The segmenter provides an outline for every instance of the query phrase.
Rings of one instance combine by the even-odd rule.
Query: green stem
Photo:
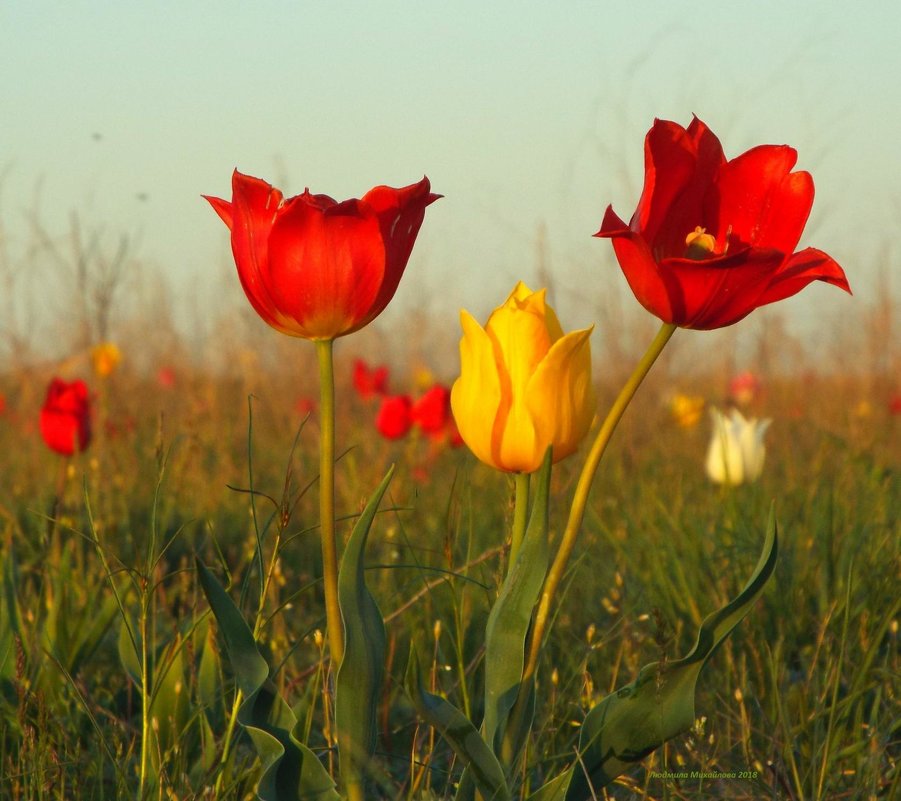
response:
[[[525,533],[527,523],[530,488],[530,474],[521,472],[515,474],[515,489],[514,512],[511,540],[511,546],[507,570],[508,576],[514,565]]]
[[[147,621],[148,615],[148,596],[145,578],[145,585],[142,589],[141,610],[140,614],[139,627],[141,643],[141,693],[142,715],[142,734],[140,760],[140,775],[138,799],[143,799],[147,778],[151,732],[150,717],[150,692],[149,688],[150,676]]]
[[[664,323],[646,352],[621,390],[598,432],[579,477],[565,530],[552,564],[546,577],[530,637],[528,657],[523,676],[524,684],[531,680],[535,672],[554,596],[565,573],[566,567],[581,528],[591,486],[600,462],[615,429],[638,388],[676,329],[676,325]]]
[[[335,400],[332,340],[316,340],[316,345],[319,368],[321,397],[320,408],[320,529],[323,565],[323,574],[329,651],[333,669],[337,669],[343,659],[344,635],[338,600],[338,564],[335,528],[335,498],[334,475],[335,447]]]

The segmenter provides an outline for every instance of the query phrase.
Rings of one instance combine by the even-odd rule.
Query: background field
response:
[[[273,333],[240,304],[187,332],[173,321],[163,277],[123,291],[140,268],[101,247],[88,251],[69,235],[34,239],[33,259],[59,254],[55,277],[71,291],[66,359],[40,361],[33,341],[9,339],[0,386],[5,402],[0,424],[3,592],[0,613],[0,797],[113,799],[135,794],[141,718],[135,663],[122,622],[123,612],[136,620],[143,596],[157,697],[151,710],[157,783],[150,795],[165,798],[249,798],[259,769],[246,739],[220,764],[234,688],[192,567],[195,554],[215,568],[253,618],[258,581],[253,565],[257,529],[268,556],[279,541],[278,566],[266,599],[262,635],[283,691],[309,723],[312,745],[322,746],[322,662],[314,631],[323,626],[315,492],[317,440],[316,387],[312,347]],[[582,716],[604,694],[631,681],[643,663],[686,653],[702,618],[740,590],[758,556],[770,503],[775,499],[781,539],[778,569],[763,599],[706,668],[699,690],[697,731],[674,741],[621,779],[610,798],[893,798],[899,789],[899,479],[898,352],[891,335],[898,308],[887,287],[878,303],[855,308],[853,325],[796,334],[777,310],[761,311],[734,328],[710,335],[679,331],[628,412],[600,471],[539,680],[540,701],[531,757],[533,785],[571,760]],[[510,525],[512,484],[461,449],[436,448],[416,436],[390,444],[373,429],[375,406],[356,397],[350,382],[352,359],[373,356],[391,366],[391,391],[417,393],[425,372],[448,382],[454,378],[457,332],[420,313],[401,328],[385,323],[338,343],[338,515],[353,517],[392,461],[400,466],[370,543],[370,580],[389,623],[390,659],[379,748],[391,778],[385,797],[445,798],[458,771],[448,748],[417,722],[401,684],[410,640],[433,656],[432,684],[478,719],[481,638],[488,607],[504,567],[504,536]],[[765,471],[758,483],[725,491],[709,483],[701,469],[710,429],[706,415],[694,429],[677,426],[668,406],[674,392],[702,395],[710,405],[726,403],[730,377],[747,368],[759,373],[763,390],[745,412],[772,418]],[[95,438],[88,450],[68,463],[45,448],[36,425],[46,383],[52,374],[86,377],[95,396]],[[641,310],[608,296],[598,300],[594,369],[603,412],[656,326]],[[559,535],[581,458],[559,464],[553,483],[552,536]],[[125,357],[107,380],[91,375],[88,347],[113,333]],[[662,781],[650,772],[683,770],[752,772],[757,778]]]

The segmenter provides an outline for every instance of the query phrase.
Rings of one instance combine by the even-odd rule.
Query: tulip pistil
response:
[[[698,225],[692,232],[688,234],[685,240],[686,249],[683,257],[695,260],[707,259],[716,254],[716,239],[713,235],[706,233],[706,229]]]

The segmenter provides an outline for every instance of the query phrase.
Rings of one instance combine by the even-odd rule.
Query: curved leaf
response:
[[[364,570],[364,549],[372,522],[394,472],[392,466],[359,517],[344,551],[338,577],[338,598],[344,630],[344,654],[336,676],[335,716],[339,739],[339,749],[342,773],[351,781],[360,779],[375,748],[377,736],[377,712],[384,671],[387,639],[383,619],[377,604],[366,585]]]
[[[508,801],[511,797],[504,772],[496,756],[469,719],[459,710],[440,696],[429,693],[422,687],[418,662],[415,653],[411,650],[407,674],[407,686],[420,716],[440,733],[464,764],[471,779],[475,784],[485,801]]]
[[[574,768],[571,767],[566,771],[553,779],[544,785],[526,799],[526,801],[564,801],[566,797],[567,792]]]
[[[289,706],[278,694],[270,676],[269,666],[259,651],[251,631],[238,608],[212,573],[197,558],[196,563],[201,585],[222,632],[237,685],[246,698],[239,711],[238,721],[246,730],[255,744],[264,770],[257,789],[258,797],[263,801],[341,801],[329,774],[316,756],[294,736],[296,720]]]
[[[616,777],[668,740],[690,729],[695,719],[695,686],[701,670],[717,647],[748,613],[774,570],[777,556],[777,534],[774,509],[771,508],[763,551],[752,576],[740,594],[726,606],[708,616],[701,625],[696,644],[684,658],[662,665],[656,662],[643,667],[635,681],[605,698],[589,712],[583,724],[580,739],[580,762],[570,770],[572,778],[565,796],[566,801],[583,801],[594,797],[593,790],[609,785]]]

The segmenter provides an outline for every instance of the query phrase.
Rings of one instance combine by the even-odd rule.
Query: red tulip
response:
[[[729,384],[729,395],[731,400],[736,404],[740,406],[746,406],[753,402],[761,390],[761,384],[760,380],[753,372],[745,371],[733,377]]]
[[[388,439],[399,439],[405,436],[411,428],[411,401],[408,395],[385,397],[382,402],[376,417],[376,428],[382,436]]]
[[[205,197],[230,229],[233,253],[242,285],[251,304],[264,321],[286,334],[314,340],[327,340],[356,331],[375,319],[394,296],[424,217],[425,207],[441,197],[431,193],[428,178],[399,190],[379,185],[360,198],[338,203],[330,197],[309,192],[284,200],[281,192],[264,181],[234,171],[232,182],[232,201]]]
[[[161,367],[157,373],[157,382],[160,387],[164,389],[171,389],[175,384],[175,374],[171,367]]]
[[[417,400],[413,405],[411,411],[411,420],[432,438],[441,438],[446,432],[451,415],[450,410],[450,391],[442,385],[435,385]]]
[[[299,416],[304,417],[311,415],[317,410],[317,402],[312,398],[305,396],[297,397],[295,404],[295,410]]]
[[[45,402],[40,414],[40,430],[45,442],[51,449],[64,456],[70,456],[76,451],[86,450],[91,438],[91,412],[87,386],[80,379],[69,383],[55,377],[49,385]]]
[[[645,141],[645,178],[642,196],[628,226],[608,207],[598,237],[611,238],[617,258],[634,294],[644,307],[665,322],[694,329],[712,329],[732,325],[760,306],[792,296],[816,279],[851,292],[843,270],[831,257],[811,247],[794,253],[815,198],[812,178],[806,171],[791,172],[798,154],[789,146],[761,145],[727,162],[718,138],[698,119],[694,117],[687,130],[673,122],[656,120]]]
[[[353,368],[353,383],[356,390],[361,399],[366,400],[374,396],[381,396],[387,393],[388,369],[383,364],[373,369],[361,359],[356,359]]]

